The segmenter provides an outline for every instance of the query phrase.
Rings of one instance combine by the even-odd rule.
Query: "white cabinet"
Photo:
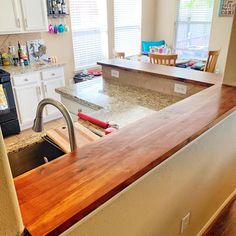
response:
[[[15,94],[17,109],[20,122],[21,126],[31,126],[33,122],[36,112],[37,106],[40,101],[42,98],[42,91],[40,85],[40,74],[39,72],[35,72],[33,73],[29,73],[13,77],[14,92]]]
[[[55,99],[56,100],[61,101],[60,95],[54,91],[56,90],[54,89],[64,86],[64,78],[60,77],[59,78],[51,79],[49,79],[45,81],[43,81],[43,85],[44,97],[49,98]],[[49,116],[60,114],[60,113],[57,108],[56,108],[52,106],[48,105],[46,108],[47,114]]]
[[[44,98],[51,98],[55,99],[59,101],[61,100],[59,94],[55,93],[55,89],[64,86],[64,74],[63,67],[57,67],[59,68],[54,68],[46,70],[29,73],[18,75],[12,77],[12,81],[16,103],[18,115],[20,122],[20,126],[22,130],[28,128],[32,127],[33,121],[35,117],[37,107],[39,102]],[[55,108],[50,105],[46,105],[44,113],[44,121],[47,121],[55,119],[61,116],[60,112]],[[55,77],[54,75],[59,75]]]
[[[18,2],[20,0],[0,0],[0,33],[2,34],[17,33],[21,31],[22,31],[21,17],[20,12],[20,8]]]
[[[46,31],[48,23],[47,16],[46,1],[42,0],[0,0],[0,34],[9,34],[29,32],[33,32]]]
[[[23,18],[25,31],[40,31],[47,30],[47,16],[46,1],[44,0],[33,0],[35,1],[29,0],[21,0],[22,8],[22,16]]]
[[[26,126],[28,125],[32,125],[32,121],[34,120],[38,103],[39,103],[42,98],[40,94],[40,87],[37,82],[29,85],[16,87],[15,89],[16,101],[18,107],[18,111],[20,122],[21,124]]]

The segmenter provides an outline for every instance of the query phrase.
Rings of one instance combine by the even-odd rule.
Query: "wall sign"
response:
[[[220,3],[219,16],[223,17],[226,16],[233,16],[235,11],[236,1],[236,0],[221,0]]]

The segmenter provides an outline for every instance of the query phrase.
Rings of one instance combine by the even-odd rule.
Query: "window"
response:
[[[175,48],[176,52],[180,58],[185,59],[202,59],[207,57],[211,27],[212,17],[213,14],[214,0],[178,0],[177,14],[176,29]]]
[[[125,52],[126,55],[133,55],[138,54],[140,53],[141,43],[141,0],[114,0],[114,20],[115,42],[115,50],[121,52]]]
[[[74,54],[75,66],[75,70],[82,69],[88,67],[95,66],[98,61],[105,58],[107,55],[107,50],[108,45],[107,38],[107,17],[106,0],[70,0],[70,7],[72,30],[72,35]]]

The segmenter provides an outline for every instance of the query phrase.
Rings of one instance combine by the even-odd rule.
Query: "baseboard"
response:
[[[202,236],[210,227],[215,222],[219,215],[224,209],[225,208],[229,205],[236,195],[236,188],[230,195],[217,210],[214,214],[205,225],[197,235],[198,236]]]

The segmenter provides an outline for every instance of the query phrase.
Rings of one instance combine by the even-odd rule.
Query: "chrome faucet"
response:
[[[76,142],[75,133],[72,119],[66,107],[60,102],[53,99],[48,98],[44,98],[46,99],[41,100],[37,108],[36,115],[32,129],[36,132],[42,132],[43,128],[43,110],[46,105],[51,105],[57,108],[62,114],[66,121],[68,129],[70,146],[72,152],[73,151],[77,148]]]

